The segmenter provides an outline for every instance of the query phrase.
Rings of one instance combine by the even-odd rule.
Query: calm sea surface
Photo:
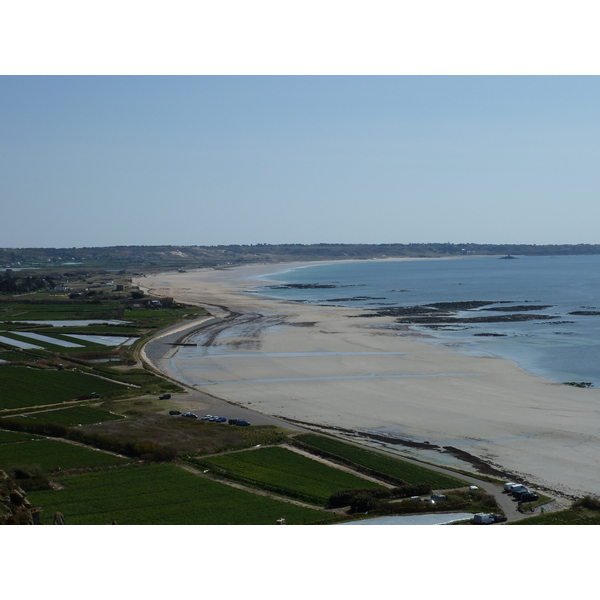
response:
[[[340,263],[331,263],[293,269],[264,277],[284,284],[334,286],[278,289],[270,285],[264,285],[256,289],[260,294],[298,302],[328,305],[361,307],[368,309],[420,305],[439,302],[484,301],[498,303],[497,308],[529,304],[550,306],[543,309],[530,311],[514,310],[513,313],[546,315],[534,321],[501,323],[455,324],[442,330],[418,327],[434,336],[437,344],[456,346],[459,351],[473,354],[498,356],[514,360],[527,370],[555,381],[586,381],[600,387],[600,315],[572,315],[573,311],[600,311],[600,255],[590,256],[543,257],[520,257],[514,260],[503,260],[496,257],[473,257],[445,260],[434,260]],[[458,313],[462,317],[490,316],[510,313],[478,309]],[[503,334],[499,337],[474,335],[483,334]]]

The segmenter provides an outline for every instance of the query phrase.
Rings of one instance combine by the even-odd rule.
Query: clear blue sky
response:
[[[203,245],[257,243],[400,243],[423,242],[525,243],[600,243],[600,167],[600,81],[599,77],[309,76],[185,76],[151,77],[71,76],[0,76],[0,247],[68,247],[125,245]]]

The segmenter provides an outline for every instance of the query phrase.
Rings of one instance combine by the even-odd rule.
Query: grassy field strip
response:
[[[39,412],[63,408],[81,404],[81,400],[71,400],[58,403],[43,405],[34,405],[30,407],[23,407],[7,409],[0,409],[0,416],[5,417],[19,416],[23,415],[25,416]],[[32,413],[28,409],[34,409]]]
[[[120,524],[167,524],[178,525],[275,524],[278,518],[285,517],[288,524],[302,524],[318,521],[333,515],[328,511],[311,509],[248,492],[201,477],[170,464],[137,466],[60,478],[58,482],[65,485],[67,489],[30,492],[27,497],[34,505],[43,506],[42,523],[51,522],[53,514],[58,511],[62,512],[68,524],[110,524],[113,520]]]
[[[83,445],[71,444],[60,441],[45,439],[33,441],[4,444],[0,445],[0,468],[6,470],[12,466],[19,465],[38,466],[47,472],[58,469],[68,469],[120,465],[131,461],[131,459],[124,459],[105,452],[89,448]]]
[[[185,470],[195,475],[215,481],[249,493],[261,495],[278,501],[293,504],[298,506],[315,510],[324,510],[321,506],[312,505],[295,499],[279,495],[263,490],[246,486],[241,483],[230,480],[221,479],[211,473],[207,473],[197,468],[190,465],[179,465]],[[330,511],[345,514],[343,509],[327,509]]]
[[[249,451],[243,451],[225,455],[202,458],[201,464],[212,465],[218,475],[220,468],[223,475],[254,483],[259,487],[281,494],[299,498],[325,506],[331,494],[340,489],[355,488],[384,487],[379,484],[355,475],[343,472],[337,469],[279,447],[268,447]]]
[[[38,421],[59,423],[68,427],[73,426],[93,424],[109,421],[125,419],[124,416],[98,408],[86,405],[80,405],[67,408],[62,407],[47,411],[41,411],[29,412],[24,416]]]
[[[15,432],[11,431],[4,430],[0,430],[0,444],[11,443],[23,442],[35,440],[42,439],[40,436],[28,433]]]
[[[1,365],[0,370],[0,410],[23,408],[27,407],[56,405],[95,392],[101,395],[117,392],[121,392],[123,385],[133,385],[114,382],[106,378],[97,377],[80,371],[70,371],[46,370],[14,365]]]
[[[391,488],[395,487],[391,484],[377,479],[377,478],[358,472],[350,467],[337,463],[315,455],[296,447],[283,444],[282,447],[310,459],[329,466],[336,469],[368,480],[384,487]]]
[[[333,456],[338,456],[342,459],[378,472],[398,478],[408,483],[425,483],[438,490],[459,488],[465,486],[466,482],[460,479],[442,474],[424,467],[417,466],[402,460],[401,458],[394,458],[330,438],[313,434],[302,434],[294,437],[299,441]]]
[[[97,378],[103,380],[108,381],[115,384],[137,389],[141,388],[141,386],[134,384],[120,381],[116,380],[94,373],[84,372],[77,369],[73,369],[74,372],[78,372],[84,374],[88,376]]]

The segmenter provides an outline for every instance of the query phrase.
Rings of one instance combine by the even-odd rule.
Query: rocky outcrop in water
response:
[[[508,312],[515,311],[522,311],[545,310],[552,307],[552,305],[516,305],[514,306],[506,306],[498,307],[484,308],[481,310],[492,311],[504,311]]]
[[[477,317],[466,318],[458,317],[445,317],[427,316],[401,319],[397,319],[397,322],[415,324],[456,324],[463,323],[467,324],[472,323],[493,323],[516,322],[520,322],[545,319],[557,319],[558,316],[534,314],[509,314],[505,315],[501,315]]]

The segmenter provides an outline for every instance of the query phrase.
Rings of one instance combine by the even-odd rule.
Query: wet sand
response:
[[[201,390],[262,413],[321,426],[324,431],[345,430],[389,439],[387,447],[441,464],[453,464],[450,453],[422,449],[429,447],[454,447],[481,460],[513,480],[526,482],[536,488],[568,496],[600,493],[600,481],[596,466],[600,458],[600,390],[567,387],[525,372],[512,362],[501,358],[470,356],[426,342],[428,338],[395,325],[392,318],[356,318],[364,309],[334,308],[271,300],[249,293],[253,286],[265,284],[252,278],[295,266],[290,264],[247,266],[221,270],[203,269],[184,273],[170,272],[137,279],[134,283],[153,294],[204,306],[216,317],[229,318],[194,335],[195,347],[172,348],[157,362],[162,371]],[[412,448],[402,445],[406,440],[418,443]]]

